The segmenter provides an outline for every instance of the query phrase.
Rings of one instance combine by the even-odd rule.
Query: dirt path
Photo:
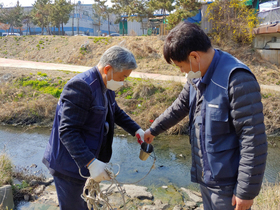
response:
[[[0,66],[3,67],[10,67],[22,69],[53,70],[61,70],[79,72],[83,72],[89,69],[90,67],[85,66],[73,65],[64,64],[48,63],[29,61],[10,59],[0,58]],[[136,78],[152,79],[157,80],[162,80],[166,81],[171,80],[183,83],[184,83],[188,80],[184,77],[180,76],[162,75],[161,74],[145,73],[141,72],[133,71],[130,76]],[[262,90],[270,90],[280,92],[280,87],[275,85],[260,85]]]

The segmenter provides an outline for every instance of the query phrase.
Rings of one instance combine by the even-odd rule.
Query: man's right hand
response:
[[[97,159],[94,159],[90,164],[88,167],[88,169],[90,173],[90,177],[94,179],[94,181],[99,182],[103,181],[104,180],[110,180],[110,178],[106,171],[105,172],[106,163],[102,162]]]
[[[151,144],[152,143],[155,136],[152,135],[150,129],[147,129],[144,134],[144,138],[145,142],[148,142],[146,143]]]

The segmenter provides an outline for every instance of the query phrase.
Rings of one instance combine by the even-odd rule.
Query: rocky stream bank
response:
[[[114,210],[120,209],[124,209],[153,210],[169,209],[174,210],[203,210],[202,199],[200,193],[192,190],[181,187],[179,189],[171,185],[167,186],[163,186],[152,190],[147,188],[147,187],[135,185],[123,185],[121,186],[125,193],[124,192],[125,205],[121,194],[114,184],[110,189],[109,202]],[[33,185],[36,184],[37,186],[33,191],[31,195],[29,194],[24,195],[24,198],[27,203],[18,205],[19,210],[28,210],[32,209],[37,210],[41,209],[48,210],[58,210],[59,206],[56,193],[54,184],[52,179],[49,179],[45,182],[38,183],[34,180]],[[100,184],[101,190],[107,189],[111,184],[104,184]]]

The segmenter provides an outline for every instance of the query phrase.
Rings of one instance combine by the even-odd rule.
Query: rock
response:
[[[167,189],[169,187],[167,186],[162,186],[163,189]]]
[[[137,198],[143,200],[143,199],[147,199],[151,200],[153,199],[153,195],[149,192],[147,191],[147,187],[140,186],[134,185],[123,185],[122,187],[125,191],[127,196],[129,196],[131,198]],[[107,184],[102,184],[100,185],[101,189],[105,189],[109,187],[111,185]],[[114,185],[113,190],[114,193],[119,192],[117,188]]]
[[[177,205],[175,206],[174,206],[173,210],[182,210],[183,208]]]
[[[45,181],[38,183],[42,185],[48,186],[54,182],[54,179],[52,178],[48,178],[50,179],[46,179]]]
[[[57,193],[55,189],[55,186],[51,185],[47,187],[46,187],[44,191],[36,201],[38,203],[42,203],[52,205],[58,206],[59,204],[57,196]]]
[[[29,184],[31,185],[29,186],[33,186],[38,185],[38,181],[34,179],[32,180],[31,180]]]
[[[125,185],[123,186],[125,190],[127,195],[132,198],[137,198],[143,200],[143,199],[147,199],[151,200],[153,199],[153,195],[149,192],[147,191],[147,187],[132,185]]]
[[[45,185],[40,185],[34,189],[34,193],[37,194],[37,195],[42,193],[46,187]]]
[[[191,209],[195,209],[197,206],[196,202],[190,201],[188,201],[184,204]]]
[[[29,167],[32,168],[37,168],[37,165],[35,164],[33,164]]]
[[[183,188],[179,188],[188,195],[191,200],[193,200],[193,201],[198,203],[199,201],[201,204],[202,200],[202,197],[197,195],[197,193],[195,193],[192,191],[188,189],[186,189],[182,187]]]
[[[29,201],[30,199],[30,197],[27,193],[25,196],[24,194],[24,199],[25,201]]]
[[[4,209],[12,209],[14,208],[14,204],[12,190],[12,186],[10,185],[5,185],[1,187],[0,188],[0,195],[1,207]]]
[[[143,206],[141,210],[163,210],[168,208],[169,206],[169,204],[163,204],[162,201],[158,200],[157,199],[154,203],[154,205],[147,205]]]

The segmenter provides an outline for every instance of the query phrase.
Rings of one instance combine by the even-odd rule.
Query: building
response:
[[[110,33],[114,33],[119,32],[119,25],[114,23],[116,18],[114,14],[109,15],[109,21],[101,17],[99,22],[99,17],[95,14],[92,8],[92,4],[83,4],[79,1],[75,6],[73,12],[71,12],[70,17],[68,23],[63,25],[64,35],[70,35],[82,34],[91,36],[106,35]],[[19,33],[23,35],[30,35],[41,34],[41,28],[31,23],[27,23],[29,22],[25,20],[23,22],[23,27],[19,28],[14,27],[14,32]],[[4,23],[0,23],[0,33],[7,32],[9,31],[10,26]],[[23,7],[25,13],[27,13],[31,11],[33,7]],[[52,34],[58,34],[58,28],[51,27]],[[43,34],[48,34],[47,29],[44,30]],[[99,26],[100,23],[100,28]]]

